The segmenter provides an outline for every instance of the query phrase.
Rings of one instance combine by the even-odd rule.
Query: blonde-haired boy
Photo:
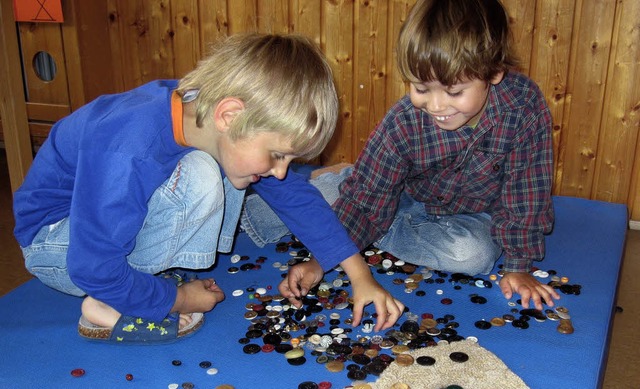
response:
[[[155,81],[121,94],[102,96],[57,123],[37,155],[24,183],[14,195],[15,235],[23,250],[27,268],[46,285],[71,295],[84,296],[78,333],[88,338],[130,342],[163,342],[190,334],[202,324],[204,312],[211,310],[225,296],[212,278],[178,284],[155,274],[171,268],[204,269],[213,265],[217,253],[230,251],[247,186],[253,186],[318,258],[303,265],[305,277],[295,277],[295,285],[282,281],[281,290],[289,297],[301,296],[322,279],[323,271],[341,264],[352,279],[355,291],[354,316],[357,325],[365,305],[373,301],[380,316],[378,328],[388,328],[398,319],[404,307],[373,279],[363,259],[324,199],[304,178],[287,170],[292,159],[316,157],[333,134],[339,107],[330,69],[318,48],[302,36],[249,34],[229,37],[215,46],[213,52],[179,82],[173,80]],[[307,232],[315,226],[306,222],[307,208],[322,222],[324,236]],[[338,245],[325,243],[329,237]],[[289,273],[300,272],[295,265]]]

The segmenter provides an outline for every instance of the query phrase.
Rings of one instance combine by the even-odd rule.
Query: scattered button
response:
[[[183,363],[179,360],[173,360],[172,363],[172,365],[177,366],[183,365],[181,364]]]
[[[340,361],[336,360],[326,362],[325,367],[331,372],[339,372],[343,370],[344,368],[344,363]]]
[[[501,327],[499,326],[504,326],[506,322],[502,317],[495,317],[490,320],[491,325]]]
[[[572,334],[574,331],[571,320],[565,319],[561,319],[557,328],[557,332],[564,334]]]
[[[80,377],[84,375],[85,375],[85,370],[80,368],[76,368],[78,369],[74,369],[71,371],[71,375],[75,377]]]
[[[125,379],[128,381],[132,381],[133,379],[133,375],[131,374],[126,374]]]
[[[214,368],[208,368],[210,369],[206,369],[208,370],[206,371],[208,375],[214,375],[218,373],[218,369]]]
[[[261,347],[259,345],[255,344],[248,344],[243,347],[243,352],[245,352],[247,354],[255,354],[261,351]]]
[[[475,327],[482,330],[486,330],[492,327],[492,325],[491,323],[484,320],[479,320],[481,321],[476,321],[474,325],[475,325]]]

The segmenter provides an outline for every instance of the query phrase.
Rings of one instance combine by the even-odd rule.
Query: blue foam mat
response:
[[[245,354],[238,339],[244,336],[250,323],[244,318],[247,303],[252,302],[247,292],[236,298],[230,293],[237,289],[272,286],[274,292],[283,272],[272,266],[275,261],[286,262],[290,257],[288,253],[276,253],[274,244],[259,250],[244,234],[239,234],[233,253],[247,255],[252,263],[260,256],[268,257],[261,269],[228,274],[227,269],[231,266],[230,255],[220,255],[216,267],[200,276],[213,276],[226,293],[227,299],[206,315],[206,322],[201,330],[191,337],[169,345],[153,346],[125,346],[86,341],[78,336],[76,326],[80,313],[81,299],[67,296],[46,287],[36,280],[31,280],[0,299],[0,387],[23,388],[45,387],[56,388],[166,388],[169,384],[189,382],[200,388],[229,384],[237,388],[296,388],[303,381],[330,381],[335,389],[352,385],[345,372],[331,373],[307,351],[307,362],[300,366],[291,366],[280,353]],[[537,265],[544,270],[556,270],[559,275],[569,277],[569,283],[582,285],[581,295],[563,295],[559,303],[569,309],[575,332],[568,336],[557,332],[557,321],[531,322],[529,329],[523,330],[509,325],[482,330],[474,326],[475,321],[504,315],[511,309],[497,287],[482,289],[466,285],[457,291],[451,283],[437,284],[421,283],[419,289],[427,293],[422,298],[413,293],[405,293],[404,286],[392,283],[399,275],[375,274],[377,279],[416,314],[431,313],[437,318],[450,313],[460,325],[457,330],[460,335],[477,337],[481,346],[494,353],[532,388],[597,388],[603,375],[627,223],[626,206],[568,197],[554,197],[556,224],[553,232],[547,239],[547,258]],[[219,373],[210,376],[198,364],[209,360]],[[486,296],[488,302],[482,305],[470,303],[469,294]],[[76,368],[84,368],[86,375],[75,378],[69,373]],[[324,277],[330,282],[339,275],[335,270]],[[453,304],[444,306],[440,301],[445,297],[452,298]],[[358,326],[349,336],[365,335]],[[350,315],[350,310],[341,310],[341,321]],[[181,360],[182,366],[172,366],[172,360]],[[125,374],[133,374],[133,381],[126,381]],[[366,380],[374,382],[375,376],[369,375]],[[442,296],[436,293],[437,288],[444,290]]]

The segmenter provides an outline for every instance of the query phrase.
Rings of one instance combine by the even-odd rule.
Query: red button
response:
[[[85,374],[85,370],[80,368],[78,368],[71,371],[71,375],[75,377],[80,377],[84,375]]]

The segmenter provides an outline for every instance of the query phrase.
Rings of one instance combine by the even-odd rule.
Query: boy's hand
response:
[[[523,273],[507,272],[499,282],[500,287],[505,298],[511,299],[514,292],[520,294],[523,308],[529,308],[529,300],[533,300],[536,309],[543,310],[542,298],[550,308],[554,305],[553,299],[560,299],[559,294],[550,286],[541,283],[528,273]]]
[[[197,279],[183,284],[177,288],[177,297],[171,312],[189,313],[198,312],[207,312],[213,309],[218,302],[222,301],[225,297],[223,292],[213,279]]]
[[[404,304],[397,300],[374,279],[368,266],[360,254],[356,254],[340,263],[342,267],[349,277],[353,290],[353,297],[354,301],[353,312],[353,326],[357,326],[360,322],[362,318],[364,307],[372,302],[375,307],[377,315],[377,321],[374,330],[378,331],[390,328],[397,321],[404,311]]]
[[[278,288],[280,293],[292,303],[297,309],[303,304],[300,299],[307,294],[309,290],[322,280],[324,273],[321,267],[315,259],[311,259],[311,260],[297,264],[290,269],[285,279],[280,284]]]
[[[377,314],[377,318],[374,331],[378,331],[387,329],[393,326],[402,314],[404,310],[404,304],[395,298],[379,284],[372,276],[370,280],[363,279],[355,282],[352,279],[353,295],[354,302],[353,311],[353,326],[357,326],[360,322],[362,318],[364,307],[373,302]]]

